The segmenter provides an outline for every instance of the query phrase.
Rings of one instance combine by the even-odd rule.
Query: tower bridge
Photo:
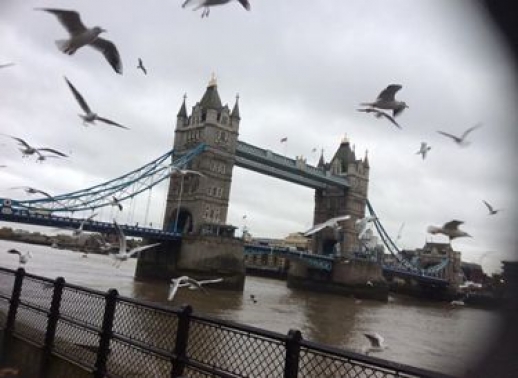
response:
[[[241,290],[245,280],[244,253],[260,253],[233,236],[236,227],[226,224],[234,165],[310,188],[315,191],[313,223],[317,224],[339,215],[350,214],[350,219],[341,222],[341,231],[338,235],[328,228],[312,235],[312,254],[277,251],[291,260],[288,282],[290,286],[307,288],[318,287],[324,290],[347,293],[360,287],[362,291],[376,290],[375,296],[386,295],[387,288],[382,269],[392,269],[393,274],[424,276],[411,262],[401,260],[397,249],[379,221],[374,224],[385,246],[398,259],[398,265],[383,268],[380,262],[354,259],[354,252],[362,248],[354,222],[364,217],[366,208],[374,215],[374,210],[368,201],[369,165],[368,155],[358,158],[348,139],[344,138],[329,163],[321,156],[317,166],[311,166],[302,158],[293,159],[239,140],[240,116],[238,97],[232,108],[221,103],[216,81],[211,79],[203,96],[188,113],[185,96],[177,114],[173,149],[138,169],[102,184],[70,193],[31,200],[0,199],[0,220],[57,227],[77,227],[80,220],[59,215],[63,213],[98,209],[113,205],[113,198],[124,201],[150,190],[160,182],[169,181],[162,230],[125,226],[126,235],[141,236],[150,242],[161,241],[161,246],[146,251],[138,260],[136,277],[142,279],[170,278],[182,274],[198,276],[224,276],[224,286]],[[104,232],[112,228],[111,223],[92,221],[84,224],[84,230]],[[447,279],[429,271],[428,280],[444,283]],[[187,174],[191,170],[200,174]]]

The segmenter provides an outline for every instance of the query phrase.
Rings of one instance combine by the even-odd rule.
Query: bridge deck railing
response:
[[[0,327],[3,331],[2,351],[9,351],[15,338],[40,348],[40,355],[37,376],[48,378],[53,356],[64,358],[96,377],[127,377],[136,376],[171,377],[346,377],[448,377],[442,374],[322,345],[302,339],[300,331],[290,330],[287,335],[195,314],[190,306],[173,308],[119,296],[116,290],[102,292],[66,283],[63,278],[51,279],[25,273],[24,269],[12,270],[0,268]]]

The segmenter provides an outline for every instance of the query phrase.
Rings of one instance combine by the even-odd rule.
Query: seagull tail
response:
[[[70,44],[68,40],[56,40],[55,43],[59,50],[64,53],[71,55],[75,52],[70,46]]]

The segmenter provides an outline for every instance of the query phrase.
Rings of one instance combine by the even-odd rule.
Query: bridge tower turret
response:
[[[180,197],[180,190],[182,177],[178,175],[171,176],[164,220],[164,229],[174,230],[177,217],[178,223],[176,230],[185,233],[198,233],[204,225],[220,226],[226,224],[231,183],[240,123],[238,97],[232,110],[226,105],[222,104],[217,88],[216,80],[213,75],[202,98],[192,108],[192,113],[188,115],[185,102],[185,96],[177,116],[175,131],[174,145],[175,157],[180,156],[200,143],[204,143],[207,147],[204,153],[192,160],[186,168],[200,172],[204,177],[196,175],[187,175],[183,177],[183,189]]]
[[[339,241],[339,254],[346,257],[359,247],[358,232],[354,226],[355,221],[365,216],[366,201],[368,197],[368,187],[370,167],[367,154],[363,159],[357,159],[355,151],[348,138],[344,136],[337,151],[329,163],[325,163],[322,154],[318,167],[335,175],[346,176],[351,186],[345,190],[340,188],[332,187],[322,190],[315,190],[315,197],[314,224],[321,223],[331,218],[342,215],[349,214],[351,218],[341,223],[342,228],[337,234],[333,230],[327,229],[314,235],[312,248],[315,253],[332,254],[337,253],[334,249],[335,244]]]

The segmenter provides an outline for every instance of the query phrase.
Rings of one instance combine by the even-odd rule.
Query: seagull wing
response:
[[[152,244],[146,245],[137,247],[129,251],[127,255],[132,256],[138,253],[156,246],[162,244],[160,243],[154,243]]]
[[[491,213],[492,212],[495,210],[493,208],[489,203],[484,200],[483,201],[483,202]]]
[[[449,222],[448,222],[443,225],[443,229],[451,230],[455,230],[459,227],[458,226],[464,223],[463,221],[453,220]]]
[[[14,63],[7,63],[3,64],[0,64],[0,68],[6,68],[14,65]]]
[[[185,174],[193,174],[198,175],[202,177],[205,177],[205,175],[200,172],[193,170],[189,170],[185,169],[180,171],[182,172],[180,173]]]
[[[102,53],[112,67],[117,73],[122,74],[122,64],[119,53],[115,45],[110,41],[106,40],[102,38],[98,38],[90,45]]]
[[[357,109],[357,111],[362,112],[368,113],[377,112],[377,110],[373,108],[364,108],[360,109]]]
[[[441,131],[437,131],[438,133],[453,139],[456,141],[460,140],[458,139],[460,138],[452,134]]]
[[[44,191],[38,189],[34,189],[33,187],[33,189],[35,193],[39,193],[50,199],[51,199],[55,198],[48,193]]]
[[[126,244],[126,238],[122,230],[115,220],[114,221],[114,225],[119,238],[119,254],[125,254],[126,252],[127,247]]]
[[[105,118],[101,117],[97,117],[96,120],[103,122],[110,125],[126,129],[130,130],[129,129],[129,128],[120,124]]]
[[[75,98],[84,112],[87,114],[91,114],[91,110],[81,94],[79,92],[65,76],[65,80],[67,83]]]
[[[67,157],[69,156],[61,152],[54,149],[48,148],[39,148],[38,151],[44,151],[52,153],[58,155],[62,157]]]
[[[393,84],[388,86],[379,94],[378,99],[385,101],[394,101],[396,92],[400,90],[402,86],[398,84]]]
[[[12,254],[16,254],[20,256],[23,254],[19,251],[15,249],[10,249],[6,252]]]
[[[328,227],[329,223],[325,222],[314,226],[308,230],[304,233],[304,236],[309,236],[313,234],[318,232],[326,227]]]
[[[218,278],[214,279],[204,280],[198,281],[200,285],[208,284],[212,283],[216,283],[223,282],[223,278]]]
[[[93,213],[93,214],[89,216],[86,220],[88,221],[92,220],[96,215],[97,217],[97,213]]]
[[[334,223],[349,219],[350,217],[350,215],[343,215],[341,216],[335,217],[328,220],[327,222],[332,223]]]
[[[400,129],[401,129],[401,126],[397,123],[393,117],[388,114],[384,112],[379,112],[379,114],[387,119],[393,124]],[[398,113],[396,115],[396,110],[394,110],[394,116],[395,116],[400,113]]]
[[[57,9],[45,8],[37,8],[37,10],[42,10],[53,14],[57,17],[59,21],[63,26],[72,36],[80,34],[87,30],[81,20],[78,12],[74,11]]]
[[[462,134],[461,139],[467,138],[465,137],[474,130],[482,126],[483,125],[479,123],[472,127],[468,129]]]
[[[171,285],[170,283],[170,287],[168,297],[168,301],[174,300],[173,299],[179,287],[180,281],[180,279],[173,279]]]
[[[11,135],[11,139],[12,138],[19,142],[19,143],[27,148],[32,148],[32,146],[30,146],[27,142],[22,139],[17,137],[12,137]]]
[[[249,4],[248,0],[238,0],[241,5],[247,10],[250,10],[250,2]]]
[[[372,346],[373,347],[380,348],[383,341],[383,339],[380,335],[376,333],[372,334],[368,333],[364,333],[365,337],[369,340]]]

